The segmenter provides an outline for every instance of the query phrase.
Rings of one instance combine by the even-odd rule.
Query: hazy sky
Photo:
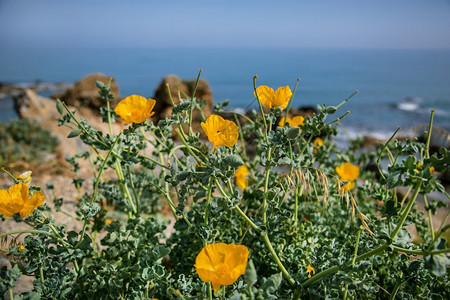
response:
[[[0,0],[0,47],[149,47],[154,48],[179,47],[243,48],[280,47],[311,48],[389,48],[450,49],[450,0],[445,0],[311,0],[280,0],[276,1],[256,0],[183,0],[134,0],[127,1],[101,0]]]

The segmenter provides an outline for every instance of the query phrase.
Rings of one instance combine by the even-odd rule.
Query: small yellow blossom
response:
[[[340,188],[342,188],[346,191],[349,191],[354,188],[355,184],[355,181],[359,175],[360,170],[358,166],[354,165],[349,162],[345,162],[338,167],[336,167],[336,172],[339,176],[340,177],[340,181],[348,181],[345,185]]]
[[[31,214],[35,208],[43,204],[45,196],[42,192],[38,191],[33,194],[33,196],[29,197],[29,189],[27,183],[18,183],[9,188],[9,190],[0,190],[0,211],[4,216],[8,218],[12,217],[15,213],[19,213],[22,219]]]
[[[316,154],[323,144],[323,140],[319,137],[316,137],[313,142],[314,150],[313,148],[313,153]]]
[[[106,218],[105,221],[105,225],[109,225],[114,221],[110,218]]]
[[[17,248],[18,252],[22,253],[24,250],[26,248],[22,245],[21,245]]]
[[[157,102],[152,98],[147,99],[144,97],[136,95],[132,95],[120,101],[114,111],[125,121],[125,124],[134,123],[138,124],[143,122],[147,119],[151,117],[156,112],[151,112]]]
[[[311,266],[310,265],[306,266],[306,267],[308,274],[308,278],[311,278],[311,271],[314,275],[315,273],[315,269]]]
[[[248,181],[246,177],[249,173],[249,170],[246,165],[243,165],[237,169],[234,174],[236,183],[243,191],[248,185]]]
[[[24,172],[16,177],[16,179],[25,183],[29,183],[31,181],[31,177],[32,171],[27,171],[25,172]]]
[[[245,273],[249,252],[246,246],[240,245],[220,243],[206,245],[197,256],[196,259],[195,265],[196,270],[202,281],[211,283],[215,292],[223,285],[232,285],[241,275]]]
[[[278,125],[281,127],[284,127],[286,123],[289,123],[291,127],[296,127],[303,126],[304,124],[304,117],[302,116],[295,116],[292,118],[288,117],[284,117],[280,120]]]
[[[269,109],[281,106],[281,109],[285,109],[289,101],[292,96],[292,93],[289,87],[290,86],[280,87],[275,91],[271,88],[267,86],[259,86],[256,90],[257,95],[259,100],[264,107],[264,108]]]
[[[336,167],[336,171],[339,176],[341,180],[352,181],[356,180],[359,175],[360,169],[359,171],[359,167],[349,162],[345,162],[338,167]]]
[[[237,142],[239,137],[238,128],[236,124],[232,121],[226,120],[218,115],[212,115],[207,118],[206,122],[202,122],[201,125],[207,136],[209,141],[212,142],[215,149],[219,146],[225,146],[230,147],[234,146]]]

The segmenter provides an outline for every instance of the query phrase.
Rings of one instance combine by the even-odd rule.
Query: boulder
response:
[[[100,73],[95,73],[87,75],[77,82],[75,84],[72,88],[70,88],[63,92],[56,93],[51,96],[54,99],[59,99],[69,105],[77,107],[87,107],[98,110],[101,107],[105,107],[106,105],[100,96],[98,92],[99,90],[96,85],[96,81],[100,81],[106,84],[109,82],[110,78],[112,78],[111,85],[111,92],[115,97],[119,97],[119,88],[114,78]]]
[[[151,118],[156,124],[167,116],[170,117],[172,112],[172,105],[167,87],[167,83],[170,89],[170,93],[175,104],[180,104],[179,92],[182,99],[190,99],[195,87],[195,81],[191,81],[183,80],[175,75],[169,75],[164,77],[155,92],[154,98],[156,102],[154,109],[155,115]],[[201,108],[206,118],[212,114],[213,96],[209,83],[205,79],[200,79],[197,86],[195,97],[198,99],[206,101],[206,105]],[[194,110],[192,118],[193,120],[192,124],[194,132],[199,132],[204,138],[205,136],[200,124],[202,118],[201,114],[198,110]]]
[[[167,87],[167,83],[170,89],[170,93],[175,104],[180,104],[179,91],[183,99],[189,99],[193,92],[195,85],[195,81],[187,81],[182,79],[175,75],[169,75],[164,77],[155,92],[154,99],[157,101],[154,108],[155,114],[153,118],[156,120],[162,119],[167,116],[171,117],[172,105]],[[213,97],[209,84],[206,80],[200,78],[195,95],[196,99],[205,100],[206,104],[203,108],[205,115],[208,116],[212,113]],[[200,115],[197,111],[198,117]],[[199,119],[194,117],[194,119]]]

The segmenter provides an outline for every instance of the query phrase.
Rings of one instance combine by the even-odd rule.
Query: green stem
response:
[[[384,145],[380,152],[380,153],[377,160],[377,167],[381,176],[384,178],[382,179],[386,179],[386,178],[383,173],[381,169],[379,164],[380,164],[381,157],[383,153],[387,146],[401,128],[402,127],[398,127],[396,131],[394,133]]]
[[[107,118],[109,130],[110,135],[112,135],[112,126],[110,110],[110,100],[108,95],[106,96],[107,110]],[[112,80],[112,77],[111,77],[108,84],[108,86],[109,88]]]
[[[262,206],[263,214],[263,224],[265,225],[267,221],[267,215],[266,217],[267,211],[267,201],[268,187],[270,171],[270,165],[269,163],[271,160],[272,147],[268,149],[267,158],[267,163],[265,173],[264,189],[263,198],[263,208]]]
[[[435,238],[435,234],[432,219],[432,213],[430,207],[429,207],[426,195],[423,195],[425,207],[426,211],[427,210],[429,226],[430,233],[432,237],[432,240],[436,239]]]
[[[208,282],[208,299],[211,300],[212,300],[212,286],[211,282]]]
[[[73,119],[78,127],[78,128],[82,129],[82,131],[92,139],[102,144],[103,146],[108,147],[108,145],[102,140],[98,139],[91,135],[87,129],[77,120],[73,114],[69,109],[65,103],[66,102],[61,101],[61,102],[68,113],[71,117],[72,121]]]
[[[404,248],[399,246],[393,245],[390,246],[397,252],[402,252],[408,254],[420,256],[418,255],[432,255],[445,254],[450,252],[450,248],[435,250],[428,251],[418,250],[413,250]]]
[[[261,232],[261,229],[244,213],[236,203],[236,205],[232,207],[240,214],[255,231],[260,232]],[[217,178],[214,179],[216,185],[223,197],[224,197],[228,200],[227,201],[231,203],[231,201],[223,189],[219,182]]]
[[[253,78],[253,83],[254,91],[257,101],[259,105],[260,111],[262,116],[264,127],[265,128],[264,133],[265,139],[268,145],[267,128],[267,124],[264,111],[261,103],[259,99],[259,97],[257,93],[256,82],[256,77],[257,79],[259,75],[255,75]]]
[[[320,280],[324,277],[330,274],[337,272],[340,268],[339,266],[334,266],[320,272],[314,276],[305,281],[302,286],[305,288],[310,286]],[[378,247],[366,253],[359,256],[355,259],[354,258],[345,265],[350,266],[354,259],[354,264],[355,263],[382,252],[388,248],[388,244],[384,243]]]
[[[338,105],[336,106],[336,110],[337,109],[343,105],[347,102],[355,95],[359,93],[359,90],[357,90],[353,93],[346,99]]]
[[[403,283],[404,282],[397,282],[389,298],[389,300],[394,300],[397,293],[400,287]]]
[[[133,196],[136,202],[136,208],[137,212],[140,212],[140,198],[136,191],[132,176],[129,165],[128,164],[126,168],[127,171],[127,175],[129,179]]]
[[[431,140],[432,127],[433,123],[434,115],[435,110],[431,110],[431,115],[429,125],[428,133],[427,136],[426,149],[425,154],[427,159],[428,158],[430,157],[429,152],[430,138]]]
[[[295,95],[297,88],[299,84],[300,78],[297,78],[297,80],[291,97],[288,104],[286,111],[286,117],[290,116],[289,115],[290,108],[292,104],[293,99]]]
[[[354,252],[353,257],[351,264],[352,268],[354,266],[357,255],[359,244],[361,231],[363,228],[361,225],[357,232],[357,236],[356,239]],[[348,287],[348,282],[346,282],[345,286],[345,290],[344,294],[343,299],[347,299]]]
[[[190,109],[189,118],[189,124],[188,122],[189,130],[189,135],[190,137],[193,133],[192,126],[192,117],[194,106],[194,99],[198,84],[202,70],[200,67],[199,72],[194,85],[194,89],[192,94],[191,97]]]
[[[208,223],[209,207],[211,199],[212,189],[212,185],[213,181],[211,177],[209,180],[208,191],[206,200],[205,211],[205,218],[204,223],[206,227]]]
[[[113,151],[114,146],[116,145],[121,135],[121,132],[116,138],[110,149],[104,159],[100,167],[99,174],[98,172],[97,177],[94,186],[93,194],[90,201],[90,205],[92,205],[97,198],[98,194],[98,187],[100,180],[102,174],[104,170],[109,157]],[[88,220],[85,219],[83,223],[83,227],[82,232],[80,236],[80,239],[74,247],[74,248],[78,248],[81,244],[84,238],[85,232],[87,226]]]
[[[391,235],[391,239],[394,240],[396,236],[402,227],[405,220],[411,209],[420,190],[421,182],[419,182],[416,187],[412,199],[408,202],[407,207],[403,213],[400,221],[393,233]],[[340,267],[338,266],[333,266],[319,273],[311,278],[307,280],[303,283],[303,287],[307,287],[322,279],[324,277],[330,274],[334,273],[338,271]],[[353,259],[345,265],[351,266],[350,265],[360,261],[377,254],[387,249],[389,244],[385,243],[378,247],[368,252]]]
[[[394,240],[398,233],[401,229],[415,201],[420,191],[421,186],[421,182],[419,182],[416,187],[414,192],[412,198],[408,201],[407,206],[404,211],[401,217],[400,221],[394,231],[391,235],[391,239]]]
[[[277,264],[279,268],[285,277],[291,285],[295,285],[295,281],[290,275],[283,265],[275,251],[269,239],[267,232],[263,235],[263,237],[264,241],[270,252],[271,253],[274,260]]]
[[[14,290],[10,287],[8,288],[10,300],[14,300],[13,291]]]

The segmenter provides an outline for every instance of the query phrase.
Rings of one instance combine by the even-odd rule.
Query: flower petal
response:
[[[284,87],[279,87],[274,94],[273,101],[273,107],[281,106],[282,109],[285,109],[288,104],[289,101],[292,96],[292,93],[288,85]]]
[[[43,193],[39,191],[38,191],[34,193],[32,197],[26,200],[22,208],[19,212],[22,219],[31,214],[35,208],[42,205],[44,201],[45,197]]]
[[[274,91],[273,89],[267,86],[263,85],[264,86],[260,86],[256,89],[256,93],[260,102],[263,106],[264,108],[269,109],[273,107]]]

